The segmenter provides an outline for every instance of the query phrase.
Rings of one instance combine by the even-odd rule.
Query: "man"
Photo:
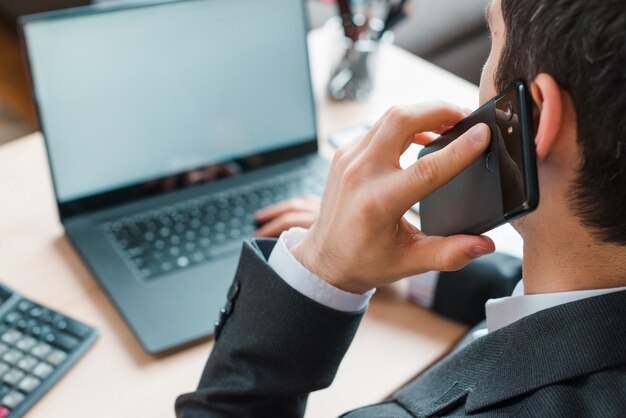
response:
[[[517,79],[524,79],[531,89],[538,122],[536,142],[541,198],[538,210],[514,224],[524,239],[523,284],[517,295],[487,305],[487,329],[397,393],[389,401],[346,413],[346,417],[481,416],[625,416],[626,407],[626,172],[625,76],[626,60],[626,10],[623,0],[492,0],[488,13],[493,45],[479,88],[482,103]],[[302,416],[309,392],[329,386],[375,287],[428,270],[458,270],[474,259],[495,250],[488,237],[458,236],[444,238],[426,236],[401,218],[408,208],[468,166],[488,145],[488,129],[480,124],[443,150],[402,172],[397,159],[410,143],[426,141],[425,132],[440,132],[464,117],[463,111],[447,105],[399,107],[388,111],[367,135],[337,152],[318,219],[308,233],[291,229],[276,242],[258,241],[244,247],[239,268],[219,325],[217,341],[196,392],[179,397],[176,408],[180,418],[241,416],[280,417]]]

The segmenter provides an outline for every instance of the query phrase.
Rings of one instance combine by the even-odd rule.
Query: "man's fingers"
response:
[[[402,207],[399,213],[404,213],[410,207],[439,188],[445,185],[475,161],[488,147],[490,136],[490,131],[487,125],[481,123],[475,126],[459,138],[440,150],[425,156],[403,171],[398,173],[399,181],[396,198],[402,200]]]
[[[417,261],[418,265],[408,267],[412,270],[418,272],[433,271],[455,271],[460,269],[477,258],[495,252],[495,245],[489,237],[485,236],[455,235],[448,237],[425,237],[421,238],[416,242],[413,250],[417,255],[414,257],[407,257]]]
[[[317,218],[317,214],[312,212],[291,212],[281,216],[265,224],[255,232],[255,236],[260,237],[277,237],[284,231],[294,227],[298,227],[309,228],[314,223]]]
[[[280,202],[260,210],[255,213],[255,219],[260,223],[264,223],[269,221],[291,210],[294,210],[293,205],[293,199],[288,200]]]
[[[260,223],[264,223],[290,212],[296,211],[315,210],[319,208],[319,202],[311,198],[308,197],[304,198],[295,198],[286,200],[260,210],[255,215],[255,219]]]
[[[379,153],[383,156],[387,156],[391,159],[398,157],[406,147],[408,142],[412,142],[416,133],[425,132],[432,132],[440,130],[445,126],[452,126],[465,117],[465,112],[457,106],[443,102],[395,107],[389,110],[382,124],[374,136],[370,144],[373,153]]]

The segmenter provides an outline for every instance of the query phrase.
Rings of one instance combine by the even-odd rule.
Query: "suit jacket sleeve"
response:
[[[216,343],[205,367],[197,391],[178,397],[176,404],[176,414],[180,418],[219,417],[303,417],[309,393],[329,386],[345,353],[351,342],[364,312],[352,313],[340,312],[324,306],[304,296],[285,283],[266,263],[275,241],[258,240],[244,245],[237,272],[226,303],[216,327]]]
[[[471,325],[475,325],[485,319],[485,304],[488,299],[510,296],[516,285],[522,277],[522,261],[515,257],[499,253],[495,253],[474,261],[461,270],[454,272],[442,272],[439,277],[434,297],[433,310],[438,313],[455,320]]]

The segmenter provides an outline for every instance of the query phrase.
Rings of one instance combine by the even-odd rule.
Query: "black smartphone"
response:
[[[527,88],[523,82],[516,82],[502,93],[489,101],[420,151],[419,158],[443,148],[478,123],[484,123],[489,126],[491,133],[491,142],[485,153],[477,160],[446,185],[431,194],[420,202],[421,229],[428,235],[447,236],[457,234],[467,234],[478,235],[531,212],[537,207],[539,200],[539,190],[537,176],[535,144],[535,130],[532,102]]]

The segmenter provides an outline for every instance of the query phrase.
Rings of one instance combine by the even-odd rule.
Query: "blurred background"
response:
[[[395,44],[473,83],[478,85],[481,70],[489,51],[489,38],[484,19],[484,10],[488,0],[411,0],[412,14],[395,28]],[[38,0],[20,1],[12,0],[0,0],[0,145],[37,129],[37,119],[29,88],[17,30],[17,18],[21,15],[37,12],[108,1],[127,2],[131,0]],[[332,0],[306,0],[309,11],[310,29],[316,29],[337,13],[336,6]]]

